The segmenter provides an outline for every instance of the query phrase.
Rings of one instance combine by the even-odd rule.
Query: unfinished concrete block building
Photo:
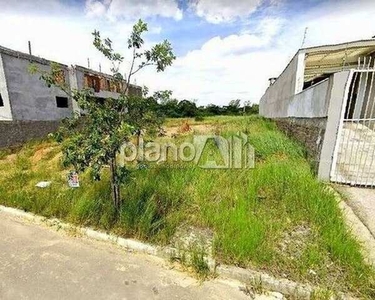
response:
[[[260,114],[268,118],[274,119],[282,129],[288,132],[306,145],[311,155],[316,159],[317,165],[318,177],[324,180],[355,185],[375,186],[375,54],[375,39],[350,42],[341,44],[300,49],[279,77],[273,80],[260,101]]]
[[[61,120],[81,111],[76,102],[70,98],[60,89],[56,87],[48,87],[45,82],[39,79],[40,75],[29,73],[30,64],[34,64],[41,70],[49,71],[52,61],[9,49],[0,46],[0,147],[5,147],[17,144],[33,138],[42,137],[57,129]],[[85,88],[92,89],[95,97],[101,102],[110,97],[117,99],[125,89],[126,82],[113,81],[113,76],[79,66],[69,66],[57,63],[60,67],[61,71],[56,79],[74,89],[81,89]],[[142,95],[142,91],[140,87],[131,84],[127,93]]]
[[[71,115],[72,107],[71,100],[67,98],[66,94],[58,88],[54,87],[49,88],[43,81],[39,80],[39,75],[31,75],[29,71],[29,67],[31,63],[36,64],[40,70],[49,70],[51,61],[5,48],[0,47],[0,95],[1,99],[0,108],[0,120],[11,121],[15,120],[26,121],[42,121],[59,120]],[[67,65],[59,64],[62,71],[61,78],[69,84],[68,77],[69,71]]]

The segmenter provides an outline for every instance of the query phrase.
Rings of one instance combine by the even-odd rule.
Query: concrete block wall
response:
[[[319,178],[326,181],[330,180],[334,154],[336,149],[339,131],[340,123],[344,117],[345,111],[345,105],[347,97],[348,97],[350,84],[353,77],[353,71],[343,71],[333,74],[332,85],[330,90],[328,106],[326,131],[320,157],[319,169],[318,174]]]
[[[313,86],[308,88],[297,94],[293,97],[291,97],[287,104],[288,108],[287,116],[294,118],[322,118],[327,117],[330,92],[332,86],[333,76]]]
[[[84,79],[85,71],[84,71],[79,67],[75,66],[70,70],[71,76],[75,79],[71,82],[75,84],[73,85],[72,83],[72,89],[80,90],[84,88],[85,88],[84,83]],[[103,91],[103,90],[98,92],[94,92],[94,96],[100,98],[112,98],[116,99],[120,97],[120,93],[113,92],[109,91]],[[94,73],[101,76],[105,76],[106,75],[98,72]],[[108,78],[110,78],[109,75]]]
[[[282,131],[289,137],[303,144],[306,148],[309,159],[312,164],[314,171],[318,173],[320,159],[327,123],[327,118],[284,118],[280,119],[275,119],[278,128]]]
[[[0,143],[0,148],[4,148],[16,146],[20,145],[24,143],[33,139],[37,139],[46,137],[50,133],[55,132],[58,128],[60,124],[60,121],[0,121],[0,130],[1,134]]]
[[[13,120],[25,120],[46,121],[59,120],[71,116],[72,112],[72,103],[70,98],[68,101],[68,108],[59,108],[56,104],[56,96],[67,97],[65,93],[58,88],[54,87],[49,88],[44,81],[39,79],[40,75],[36,74],[30,74],[29,69],[31,62],[26,59],[22,59],[6,54],[2,54],[2,58],[5,77]],[[36,62],[32,62],[41,70],[50,71],[50,66]],[[67,68],[64,69],[66,83],[69,83],[69,76]]]
[[[6,78],[5,75],[3,63],[3,56],[0,52],[0,94],[3,102],[3,106],[0,106],[0,120],[6,120],[8,121],[13,119],[11,110],[11,106],[10,104],[8,91]]]

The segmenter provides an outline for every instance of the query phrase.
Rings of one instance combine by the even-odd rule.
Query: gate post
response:
[[[318,178],[325,181],[329,181],[331,179],[331,175],[334,170],[337,158],[338,144],[338,140],[342,125],[351,81],[353,75],[353,71],[342,71],[333,75],[333,82],[328,102],[328,109],[327,122],[320,158],[318,174]]]

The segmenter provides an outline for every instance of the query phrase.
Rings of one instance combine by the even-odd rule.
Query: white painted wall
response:
[[[303,87],[304,67],[305,53],[298,52],[294,57],[286,68],[278,78],[274,84],[268,87],[268,88],[260,101],[260,114],[266,117],[272,118],[281,117],[288,117],[288,109],[289,103],[294,95],[299,92],[302,91]]]
[[[288,106],[288,117],[313,118],[319,118],[327,116],[328,110],[329,93],[331,86],[332,78],[329,78],[313,86],[306,89],[301,92],[290,98],[287,104]]]
[[[265,103],[260,114],[269,118],[286,118],[290,117],[303,118],[316,118],[327,117],[330,91],[332,83],[332,76],[330,78],[304,90],[296,95],[292,95],[287,98],[278,100],[278,101],[270,103]]]

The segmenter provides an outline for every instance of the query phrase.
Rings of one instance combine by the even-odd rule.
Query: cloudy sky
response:
[[[145,37],[146,48],[166,38],[172,43],[177,59],[171,67],[161,74],[149,69],[135,77],[136,84],[148,86],[151,91],[169,89],[173,90],[176,97],[180,99],[196,99],[199,104],[226,104],[232,99],[249,100],[257,104],[268,84],[268,78],[278,76],[297,50],[301,47],[306,26],[308,28],[304,46],[309,46],[370,38],[375,35],[375,0],[0,0],[0,45],[17,50],[27,52],[27,40],[32,42],[33,54],[67,64],[87,65],[87,58],[90,58],[92,68],[97,70],[100,62],[104,71],[109,71],[108,65],[103,57],[93,48],[91,32],[96,29],[113,40],[115,48],[129,58],[126,47],[127,36],[134,22],[140,17],[148,23],[149,31]],[[125,62],[121,71],[125,73],[129,62]]]

